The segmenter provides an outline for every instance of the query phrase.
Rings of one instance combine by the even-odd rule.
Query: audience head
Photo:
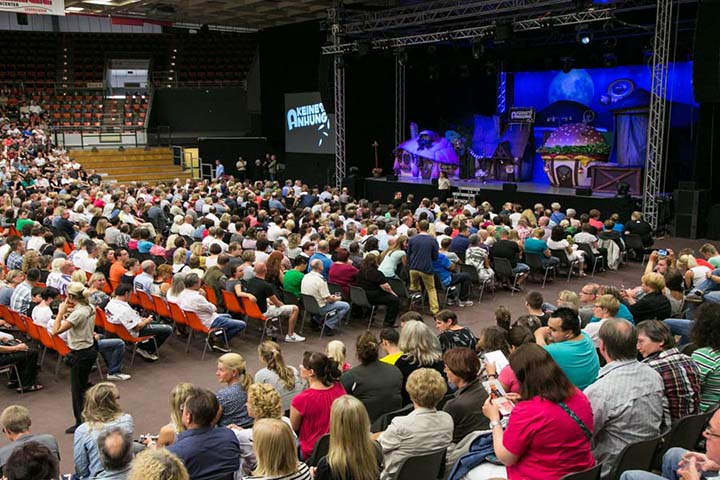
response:
[[[454,311],[447,309],[442,310],[435,315],[435,324],[437,329],[441,331],[445,331],[458,324],[458,322],[456,313]]]
[[[277,390],[272,385],[265,383],[254,383],[249,386],[247,390],[247,406],[248,414],[256,420],[264,418],[273,418],[280,419],[283,413],[281,397]]]
[[[704,302],[698,309],[695,316],[695,320],[691,332],[692,339],[698,348],[709,347],[716,351],[720,351],[720,304],[716,303]]]
[[[340,379],[341,373],[340,367],[336,361],[323,353],[319,352],[305,352],[301,365],[300,373],[302,378],[309,380],[315,379],[326,386],[330,386]]]
[[[579,296],[575,292],[568,290],[564,290],[559,293],[557,303],[557,308],[564,307],[570,308],[578,312],[580,307],[580,301]]]
[[[108,423],[119,417],[122,413],[119,403],[120,394],[116,385],[109,382],[101,382],[91,387],[85,394],[84,408],[82,412],[82,416],[84,421],[92,425],[96,425]]]
[[[490,326],[482,329],[478,339],[477,346],[478,351],[483,352],[488,352],[500,350],[507,356],[509,353],[509,347],[507,341],[507,331],[501,327],[494,325],[496,326]]]
[[[445,381],[437,370],[430,368],[421,368],[412,372],[407,379],[406,390],[412,402],[419,407],[433,409],[444,396],[447,391],[447,385]]]
[[[181,382],[176,385],[171,391],[169,401],[170,412],[171,420],[175,428],[176,432],[180,433],[185,430],[182,420],[184,404],[194,388],[191,383]]]
[[[478,374],[480,370],[480,361],[477,355],[472,349],[464,347],[450,349],[444,353],[443,358],[445,365],[445,371],[448,376],[449,381],[460,387],[470,383],[477,379]]]
[[[515,374],[521,386],[520,396],[524,401],[537,397],[557,403],[566,401],[573,393],[575,388],[562,370],[545,349],[533,342],[520,346],[512,353],[508,359],[512,370]]]
[[[258,354],[262,363],[271,371],[276,373],[280,378],[284,386],[288,390],[293,389],[296,383],[295,372],[285,364],[279,344],[270,340],[266,340],[258,346]]]
[[[168,450],[164,449],[146,449],[140,452],[131,463],[131,470],[127,480],[190,480],[187,470],[181,460],[175,455]]]
[[[617,316],[619,310],[620,302],[612,295],[600,295],[595,300],[593,308],[593,314],[595,317],[603,319]]]
[[[411,320],[405,323],[401,329],[399,341],[398,345],[401,351],[412,360],[422,366],[429,366],[441,359],[441,348],[439,339],[429,327],[421,321]]]
[[[282,420],[269,418],[264,418],[255,422],[253,428],[253,447],[257,460],[256,468],[252,472],[254,476],[272,478],[277,478],[287,476],[297,471],[298,467],[298,461],[295,437],[289,425]]]
[[[32,423],[28,409],[26,407],[19,405],[12,405],[5,408],[0,415],[0,424],[2,427],[4,433],[13,440],[15,435],[29,431]]]
[[[588,283],[582,287],[579,293],[580,302],[584,304],[589,304],[595,301],[596,296],[598,295],[598,291],[601,286],[595,283]]]
[[[505,306],[500,305],[494,312],[497,326],[509,331],[512,317],[510,310]]]
[[[535,338],[532,331],[524,325],[517,324],[510,328],[507,334],[507,342],[511,353],[520,346],[529,343],[535,343]]]
[[[628,360],[635,359],[637,355],[638,334],[636,327],[626,320],[611,318],[604,322],[599,331],[600,344],[599,349],[601,353],[607,362],[618,360]]]
[[[59,462],[49,448],[35,441],[31,441],[15,447],[6,462],[3,468],[3,472],[7,480],[53,480],[58,478],[59,474]]]
[[[240,355],[236,353],[227,353],[219,357],[217,362],[216,377],[220,383],[228,383],[228,385],[239,382],[246,392],[252,381],[251,377],[246,369],[247,365],[245,359]]]
[[[518,326],[523,326],[529,329],[533,333],[543,325],[540,320],[537,316],[533,315],[523,315],[518,317],[516,321],[513,323],[513,327]]]
[[[133,458],[133,451],[132,449],[133,441],[130,433],[119,427],[111,427],[102,431],[98,437],[97,442],[100,459],[105,470],[115,471],[122,470],[130,464]]]
[[[540,310],[544,302],[543,296],[540,292],[536,291],[531,291],[525,296],[526,305],[529,309],[536,310]]]
[[[337,478],[352,478],[356,479],[369,478],[376,478],[380,475],[373,443],[370,438],[370,422],[366,408],[360,400],[350,395],[343,395],[333,402],[330,415],[330,440],[327,458],[330,469]]]
[[[575,337],[580,334],[580,320],[577,313],[569,308],[559,308],[552,313],[550,318],[548,321],[548,325],[553,342],[561,342]]]
[[[656,320],[646,320],[637,324],[637,349],[641,356],[645,358],[656,353],[676,347],[675,339],[667,325],[664,322]]]
[[[356,343],[356,354],[358,358],[363,365],[367,365],[378,360],[380,344],[374,334],[369,329],[358,336]]]
[[[412,320],[423,322],[423,317],[419,312],[413,311],[409,311],[399,316],[399,320],[402,327],[406,322]]]
[[[665,287],[665,281],[664,276],[658,273],[653,272],[643,275],[641,280],[643,290],[647,293],[662,293]]]
[[[215,394],[209,390],[195,387],[189,393],[183,407],[183,424],[187,429],[196,428],[209,428],[213,426],[219,409],[219,403]]]

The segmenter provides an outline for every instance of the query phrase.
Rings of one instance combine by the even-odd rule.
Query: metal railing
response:
[[[145,146],[147,142],[146,134],[142,127],[58,127],[54,127],[50,129],[56,144],[61,144],[65,147],[85,149],[86,148],[112,148],[121,146],[126,147],[134,147]]]

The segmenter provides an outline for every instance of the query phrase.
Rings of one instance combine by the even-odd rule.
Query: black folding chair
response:
[[[329,434],[325,434],[317,440],[317,441],[309,458],[304,462],[310,467],[318,466],[317,465],[321,459],[327,455],[329,450],[329,444],[330,436]]]
[[[636,470],[649,471],[652,465],[656,451],[662,439],[662,435],[654,438],[626,445],[620,453],[616,461],[611,474],[607,478],[611,480],[618,480],[622,473],[629,470]]]
[[[337,284],[328,282],[328,284],[327,282],[329,292],[334,295],[338,295],[340,297],[344,300],[347,300],[347,296],[341,286]]]
[[[551,249],[551,253],[553,257],[557,258],[560,262],[560,266],[567,267],[568,271],[568,275],[567,280],[569,282],[573,272],[573,268],[577,266],[579,270],[579,260],[570,260],[567,253],[564,249]]]
[[[304,329],[305,320],[308,314],[317,316],[321,318],[322,322],[320,334],[320,338],[323,337],[327,319],[336,314],[336,312],[332,311],[323,314],[319,305],[314,297],[310,295],[301,294],[303,305],[305,312],[301,324],[301,333]]]
[[[531,268],[531,272],[534,272],[544,274],[542,285],[542,289],[545,286],[549,273],[552,272],[554,277],[556,270],[555,265],[549,264],[543,265],[542,261],[540,256],[536,254],[525,253],[525,257],[528,265]]]
[[[664,437],[658,449],[655,457],[654,466],[657,469],[661,469],[663,455],[671,448],[677,447],[692,451],[696,450],[703,432],[712,416],[717,411],[717,406],[703,413],[686,416],[675,423],[670,430]]]
[[[459,300],[459,285],[450,285],[445,288],[439,275],[435,274],[434,277],[435,288],[438,293],[438,301],[440,304],[440,308],[446,308],[449,300],[451,296]],[[443,299],[441,302],[439,292],[443,292]]]
[[[479,276],[476,268],[472,265],[462,264],[458,264],[459,271],[469,274],[472,278],[472,282],[474,285],[478,285],[479,289],[478,299],[481,303],[486,286],[490,286],[492,283],[492,279],[481,280]]]
[[[645,264],[646,258],[649,258],[649,256],[652,251],[652,249],[645,248],[642,239],[640,235],[634,234],[626,234],[624,237],[625,246],[627,251],[633,251],[637,254],[642,255],[641,260],[641,266]]]
[[[396,476],[394,476],[394,480],[417,480],[422,479],[433,480],[440,477],[444,464],[446,449],[445,449],[423,455],[408,457],[404,461],[400,466]]]
[[[600,480],[600,476],[602,468],[602,464],[598,464],[590,468],[579,472],[564,475],[560,480]]]
[[[369,330],[372,325],[376,306],[377,305],[371,304],[364,289],[360,287],[356,286],[350,286],[350,299],[353,306],[358,306],[364,309],[369,308],[370,310],[369,322],[367,327]]]
[[[394,292],[401,298],[407,299],[409,309],[411,310],[414,304],[419,303],[424,307],[424,298],[421,292],[413,291],[408,290],[407,286],[404,281],[398,278],[387,278],[388,283]]]
[[[603,255],[594,252],[591,245],[586,243],[577,243],[578,249],[583,251],[588,262],[591,262],[593,266],[592,269],[591,276],[594,276],[599,261],[601,266],[604,259]]]
[[[521,273],[514,273],[509,259],[496,257],[494,260],[494,264],[496,276],[502,281],[508,282],[512,282],[511,287],[511,296],[518,290],[517,286],[519,277],[521,276]]]

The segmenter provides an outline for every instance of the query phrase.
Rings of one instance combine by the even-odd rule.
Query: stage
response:
[[[503,182],[489,181],[485,185],[476,180],[462,180],[452,179],[451,183],[453,192],[473,192],[478,202],[489,201],[497,213],[504,202],[520,203],[525,208],[531,208],[537,203],[542,203],[547,209],[552,202],[559,202],[563,209],[574,208],[580,214],[594,208],[601,210],[603,219],[615,212],[619,213],[623,219],[627,219],[632,211],[639,208],[642,199],[634,197],[616,198],[613,193],[595,192],[590,196],[577,196],[574,188],[562,188],[540,183],[528,182],[517,182],[517,191],[512,193],[503,191]],[[410,194],[414,195],[416,201],[424,197],[437,197],[439,192],[431,180],[416,178],[401,178],[397,180],[388,180],[384,177],[367,177],[364,183],[365,198],[382,202],[389,202],[396,191],[402,191],[404,197]]]

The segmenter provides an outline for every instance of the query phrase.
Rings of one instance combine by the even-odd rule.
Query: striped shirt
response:
[[[246,477],[246,480],[311,480],[312,478],[308,467],[305,463],[299,462],[297,471],[287,475],[279,477],[258,477],[254,476]]]
[[[720,402],[720,352],[709,347],[703,347],[694,351],[691,358],[697,363],[700,373],[701,400],[700,405],[700,412],[704,412],[719,402]]]

